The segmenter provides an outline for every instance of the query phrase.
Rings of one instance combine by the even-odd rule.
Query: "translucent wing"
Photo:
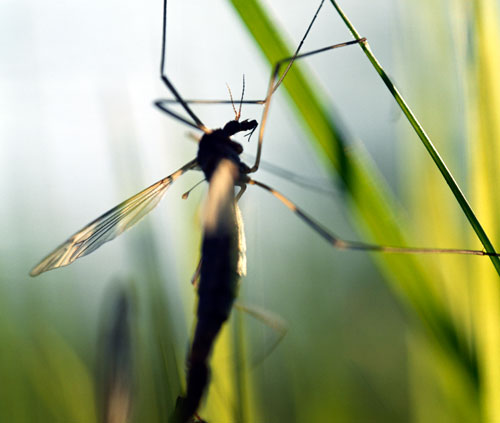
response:
[[[110,241],[135,224],[158,204],[169,186],[186,171],[196,167],[197,163],[194,159],[170,175],[157,182],[139,193],[121,203],[98,218],[73,235],[32,269],[30,276],[36,276],[43,272],[68,265],[77,259],[94,251],[106,242]]]
[[[247,272],[246,244],[246,240],[245,235],[242,215],[240,210],[237,204],[235,204],[236,221],[238,232],[238,257],[237,272],[240,277],[246,276]]]

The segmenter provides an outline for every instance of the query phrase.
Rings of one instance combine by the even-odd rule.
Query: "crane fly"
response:
[[[187,125],[202,132],[196,157],[169,175],[108,211],[77,232],[52,252],[31,270],[31,276],[36,276],[46,271],[65,266],[90,253],[134,225],[158,204],[174,181],[188,171],[201,170],[209,185],[208,198],[205,209],[201,253],[200,281],[198,289],[199,299],[195,332],[188,358],[187,392],[177,403],[173,420],[182,422],[189,421],[195,414],[207,385],[209,372],[207,361],[216,337],[229,315],[235,299],[238,279],[245,274],[244,255],[244,238],[241,218],[237,203],[249,185],[257,186],[269,192],[336,249],[370,251],[392,253],[443,253],[477,255],[481,256],[498,255],[481,250],[407,247],[377,245],[361,242],[343,240],[315,220],[284,195],[268,185],[251,177],[259,168],[265,129],[272,97],[295,61],[333,49],[365,42],[364,38],[333,45],[304,53],[299,52],[323,4],[322,0],[293,56],[285,58],[275,63],[264,100],[243,100],[243,93],[237,111],[233,101],[205,100],[184,100],[165,73],[167,1],[164,0],[161,66],[160,78],[175,99],[158,100],[154,103],[159,109]],[[259,127],[256,120],[240,120],[242,104],[262,104],[263,110],[258,137],[256,157],[252,166],[245,164],[240,157],[243,151],[243,146],[230,138],[237,133],[251,134]],[[209,129],[191,109],[191,103],[229,103],[233,105],[236,117],[219,129]],[[168,106],[174,103],[180,105],[188,117],[182,116]],[[235,187],[240,189],[235,195]]]
[[[240,111],[236,113],[235,119],[224,126],[227,144],[232,145],[228,159],[231,161],[237,159],[235,163],[238,167],[244,166],[237,181],[242,190],[240,197],[248,185],[255,185],[269,192],[328,242],[338,249],[373,251],[392,253],[443,253],[488,256],[496,256],[500,254],[487,252],[483,250],[444,248],[423,248],[377,245],[354,241],[347,241],[336,235],[317,222],[285,196],[271,187],[248,176],[258,170],[260,162],[265,128],[273,94],[281,84],[293,62],[320,53],[349,45],[365,42],[365,38],[329,46],[304,53],[299,52],[324,2],[322,0],[311,22],[294,55],[283,59],[275,64],[269,83],[265,100],[241,100]],[[200,170],[200,154],[203,150],[204,142],[200,141],[198,156],[181,167],[171,174],[114,207],[78,231],[48,255],[31,270],[30,275],[37,276],[46,271],[69,265],[77,259],[91,253],[105,243],[115,238],[136,223],[157,206],[173,182],[189,170]],[[207,128],[188,105],[192,103],[232,103],[232,101],[216,100],[184,100],[164,72],[165,64],[166,0],[165,0],[161,67],[161,79],[175,98],[158,100],[154,103],[159,109],[191,127],[203,132],[203,137],[218,131]],[[253,166],[249,167],[238,158],[244,147],[228,138],[236,133],[249,130],[253,132],[257,125],[256,121],[239,121],[241,110],[241,104],[260,104],[264,106],[258,138],[257,152]],[[179,104],[189,116],[190,120],[178,114],[165,105],[171,103]],[[282,65],[287,65],[285,71],[279,76]],[[206,180],[210,183],[210,177],[205,173]]]

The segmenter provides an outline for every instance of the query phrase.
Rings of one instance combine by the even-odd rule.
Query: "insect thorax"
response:
[[[213,174],[221,159],[227,159],[236,164],[241,174],[248,174],[248,166],[242,162],[239,156],[243,151],[242,145],[230,139],[231,136],[239,132],[256,129],[257,124],[256,120],[248,121],[249,120],[239,121],[234,120],[229,122],[222,128],[216,129],[209,133],[204,134],[200,141],[197,156],[198,163],[204,173],[207,180],[210,181]]]

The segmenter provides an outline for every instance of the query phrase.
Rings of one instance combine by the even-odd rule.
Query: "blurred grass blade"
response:
[[[126,423],[130,421],[133,399],[133,365],[130,323],[131,319],[131,302],[128,294],[124,287],[113,289],[103,308],[101,322],[101,331],[98,343],[96,390],[99,407],[100,423]]]
[[[97,422],[92,379],[92,375],[86,365],[70,345],[56,332],[48,328],[40,327],[37,333],[37,339],[39,350],[37,355],[33,354],[28,358],[29,362],[31,382],[35,392],[41,399],[45,407],[51,411],[54,421],[81,423],[92,423]]]
[[[500,229],[498,218],[500,212],[498,186],[500,155],[498,142],[500,138],[500,122],[498,115],[500,108],[500,58],[496,41],[500,38],[498,2],[489,0],[476,0],[468,6],[471,13],[469,22],[471,34],[467,67],[470,87],[468,102],[469,132],[470,139],[474,141],[474,160],[472,164],[471,181],[475,198],[485,225],[491,233],[499,234]],[[482,387],[480,401],[483,421],[500,422],[500,366],[498,351],[500,351],[500,290],[497,279],[482,263],[475,263],[474,274],[477,278],[474,287],[475,301],[474,314]]]
[[[441,157],[427,134],[405,101],[372,52],[367,42],[359,44],[360,46],[384,82],[412,126],[444,178],[479,239],[487,252],[495,253],[495,250],[491,242],[457,183]],[[339,14],[355,39],[361,38],[359,34],[335,0],[330,0],[332,4]],[[500,258],[495,256],[489,256],[497,272],[500,277]]]

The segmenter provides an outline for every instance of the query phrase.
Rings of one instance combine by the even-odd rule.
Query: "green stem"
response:
[[[492,244],[460,188],[427,134],[401,95],[372,52],[367,42],[363,42],[360,46],[387,87],[393,96],[432,158],[451,190],[483,246],[488,253],[496,253]],[[360,39],[361,37],[335,0],[330,0],[332,4],[337,11],[355,39]],[[497,272],[500,277],[500,259],[496,256],[489,256]]]

